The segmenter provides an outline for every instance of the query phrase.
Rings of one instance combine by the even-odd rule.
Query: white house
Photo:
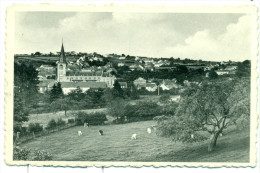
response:
[[[218,70],[214,71],[219,75],[222,75],[229,74],[230,71],[226,70]]]
[[[104,82],[99,82],[89,81],[87,82],[61,82],[61,87],[64,94],[66,95],[70,92],[77,89],[78,86],[83,92],[84,92],[90,89],[90,88],[92,89],[107,88],[107,84]]]
[[[157,85],[154,83],[147,83],[145,88],[146,88],[147,91],[153,92],[157,90]]]

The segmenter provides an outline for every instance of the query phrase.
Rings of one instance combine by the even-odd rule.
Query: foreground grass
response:
[[[45,136],[23,144],[22,147],[26,147],[32,149],[46,150],[53,155],[53,160],[70,161],[133,161],[166,162],[249,162],[249,133],[245,132],[233,132],[219,138],[216,149],[210,153],[207,152],[207,141],[190,144],[185,144],[172,142],[169,138],[165,138],[157,136],[153,133],[149,135],[146,131],[147,127],[157,124],[153,121],[146,121],[144,122],[140,122],[118,125],[92,126],[88,128],[79,127],[75,127]],[[137,134],[137,140],[131,140],[131,136],[134,132]],[[98,132],[101,128],[104,132],[104,136],[100,136]],[[78,129],[82,131],[83,135],[79,137],[77,134]]]

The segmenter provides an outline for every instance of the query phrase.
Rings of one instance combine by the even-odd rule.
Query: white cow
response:
[[[152,133],[152,129],[151,128],[147,128],[147,133],[150,134]]]
[[[81,136],[83,133],[80,131],[78,131],[78,136]]]
[[[133,140],[137,139],[137,134],[132,134],[131,139]]]

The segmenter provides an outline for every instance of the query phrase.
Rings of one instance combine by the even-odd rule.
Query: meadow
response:
[[[57,120],[58,119],[60,118],[65,121],[68,122],[68,119],[75,118],[75,116],[76,112],[80,111],[89,113],[98,112],[102,112],[106,111],[106,108],[102,108],[98,109],[94,109],[80,110],[75,111],[73,110],[67,111],[67,113],[66,117],[64,111],[53,112],[49,113],[34,114],[30,114],[29,117],[29,121],[23,123],[25,124],[22,125],[27,126],[31,123],[38,123],[44,127],[45,128],[50,120],[53,119]],[[108,117],[108,119],[111,119],[111,117]]]
[[[114,125],[92,126],[88,128],[84,128],[81,126],[74,127],[37,138],[31,141],[21,144],[21,147],[32,149],[37,149],[46,151],[52,154],[55,161],[128,161],[161,162],[249,162],[249,131],[231,132],[226,135],[219,137],[216,149],[210,153],[207,150],[207,141],[185,144],[177,142],[174,142],[169,138],[158,137],[155,133],[147,134],[146,128],[156,124],[156,121],[144,121],[125,124]],[[131,136],[133,133],[137,134],[137,140],[131,140]],[[98,132],[101,128],[104,132],[104,136],[100,136]],[[77,133],[80,129],[84,134],[78,137]]]

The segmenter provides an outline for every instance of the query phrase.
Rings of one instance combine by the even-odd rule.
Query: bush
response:
[[[52,160],[52,155],[49,153],[45,151],[41,151],[38,150],[34,151],[34,153],[33,160],[38,161],[45,161]]]
[[[63,126],[67,123],[63,120],[61,119],[63,118],[59,118],[56,123],[56,126]]]
[[[14,147],[13,152],[13,160],[29,160],[29,158],[30,150],[26,149],[22,149],[18,147]]]
[[[141,102],[137,105],[128,105],[125,107],[124,116],[126,116],[129,122],[140,121],[146,120],[150,120],[154,117],[159,115],[161,111],[159,106],[156,103],[152,102]]]
[[[18,147],[14,147],[13,152],[13,160],[28,160],[37,161],[52,160],[52,155],[49,153],[45,151],[42,151],[38,150],[32,151],[28,149],[24,148],[25,149]]]
[[[51,129],[56,127],[57,125],[56,121],[53,119],[49,121],[47,126],[46,129]]]
[[[68,119],[68,123],[72,124],[76,122],[75,121],[74,119]]]
[[[105,123],[103,122],[108,120],[107,119],[105,113],[101,113],[97,112],[89,114],[84,112],[78,112],[76,115],[76,121],[77,125],[82,125],[86,122],[90,125],[101,125]]]
[[[43,130],[43,126],[42,126],[38,123],[30,123],[28,128],[29,132],[41,132]]]

